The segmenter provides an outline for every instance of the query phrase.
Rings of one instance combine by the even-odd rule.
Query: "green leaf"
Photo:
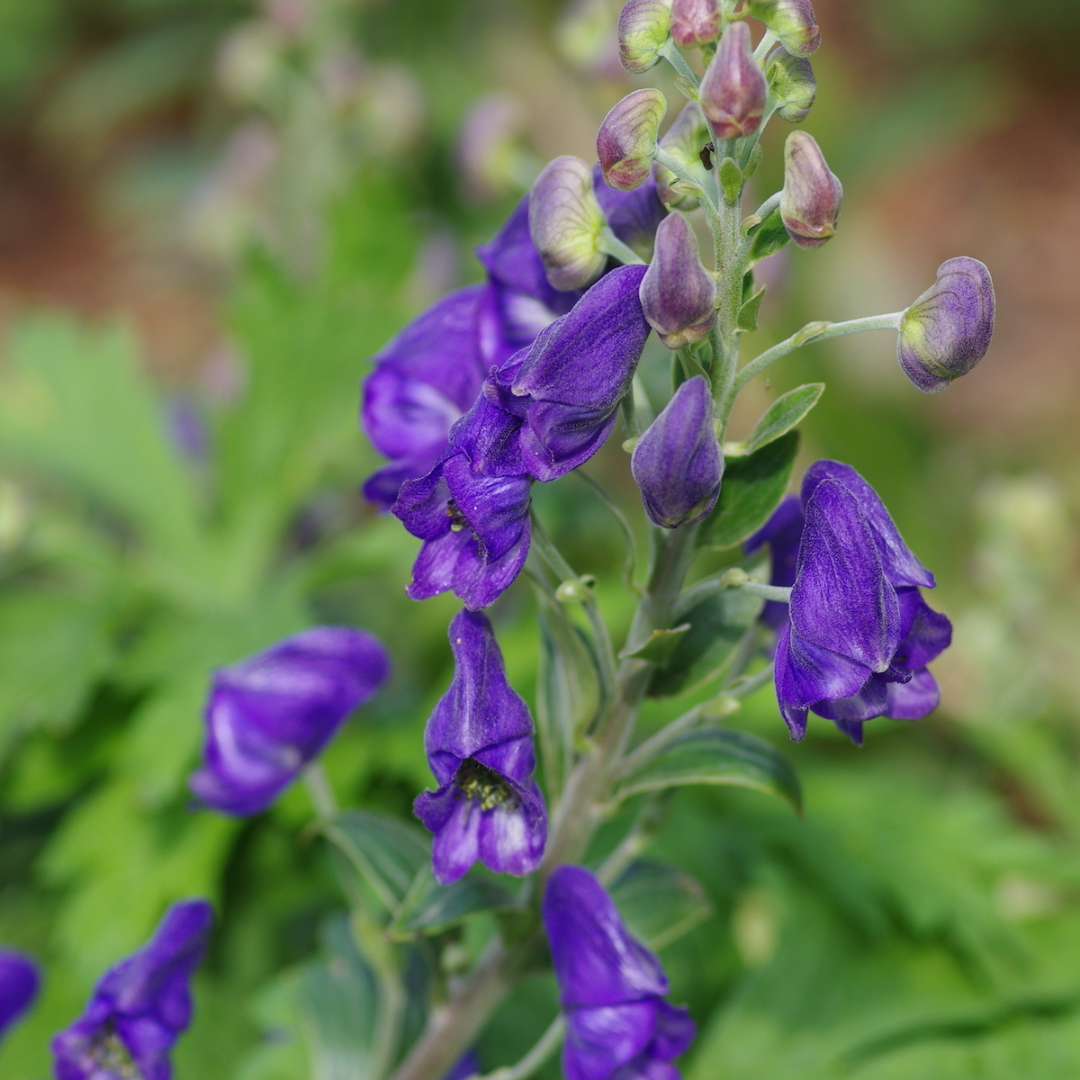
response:
[[[635,657],[647,660],[661,666],[666,665],[685,634],[691,629],[690,623],[686,623],[666,630],[654,630],[647,641],[635,649],[625,649],[618,654],[620,659]]]
[[[790,238],[783,224],[779,209],[776,209],[758,225],[753,229],[749,257],[751,264],[778,252],[789,242]]]
[[[718,168],[718,180],[726,202],[732,206],[737,203],[743,187],[744,179],[742,171],[732,158],[727,157],[720,164]]]
[[[767,742],[745,733],[712,729],[690,732],[673,740],[635,774],[623,780],[615,793],[622,798],[642,792],[662,790],[672,787],[698,784],[743,786],[776,796],[787,802],[797,811],[801,811],[801,794],[798,778],[785,758]]]
[[[631,933],[650,948],[657,950],[666,946],[712,915],[712,908],[701,885],[691,876],[674,867],[657,862],[642,860],[632,863],[612,885],[610,894]]]
[[[419,877],[395,915],[387,934],[393,940],[403,940],[422,935],[438,933],[476,914],[502,909],[514,906],[514,897],[501,885],[481,875],[471,874],[448,886],[437,885],[429,872]]]
[[[825,383],[811,383],[799,387],[781,396],[769,407],[759,420],[743,447],[746,453],[752,453],[790,431],[808,414],[820,398],[825,387]]]
[[[758,325],[758,316],[762,301],[766,291],[766,286],[762,284],[741,306],[737,318],[737,329],[742,332],[755,332]]]
[[[328,959],[306,966],[302,971],[297,988],[297,1002],[303,1036],[308,1048],[312,1080],[369,1080],[377,1009],[377,985],[373,974],[355,946],[346,919],[342,916],[330,922],[325,937]]]
[[[540,660],[538,676],[536,717],[545,774],[550,787],[558,791],[569,767],[576,737],[586,729],[596,714],[601,702],[601,683],[593,653],[583,633],[572,621],[563,605],[554,603],[544,594],[539,594]]]
[[[430,842],[427,833],[388,814],[371,811],[345,811],[324,827],[325,835],[342,853],[387,911],[392,912],[398,908],[420,875],[426,871],[430,858]]]
[[[730,662],[735,649],[759,613],[763,601],[741,590],[717,589],[698,596],[676,615],[680,622],[689,624],[689,630],[681,636],[667,663],[653,673],[648,692],[653,697],[673,696],[695,688],[719,676]]]
[[[786,489],[798,449],[799,437],[797,431],[789,431],[747,456],[727,456],[720,495],[714,509],[701,525],[698,535],[698,545],[719,548],[728,548],[740,543],[763,525],[780,501]]]

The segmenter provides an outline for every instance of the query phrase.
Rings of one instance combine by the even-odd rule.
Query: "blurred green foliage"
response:
[[[326,762],[342,802],[408,818],[412,796],[430,781],[421,746],[422,722],[447,681],[449,599],[409,606],[401,594],[415,546],[393,521],[371,517],[356,490],[377,459],[356,430],[357,383],[369,357],[415,310],[412,273],[428,221],[445,220],[478,239],[495,226],[496,210],[467,205],[454,178],[454,131],[463,108],[488,87],[473,67],[493,5],[413,1],[357,7],[346,19],[373,55],[412,63],[428,94],[428,134],[406,169],[375,160],[335,176],[315,207],[326,242],[305,273],[257,249],[242,258],[223,312],[240,362],[241,388],[231,400],[171,399],[153,385],[125,328],[41,313],[14,327],[0,378],[0,939],[30,950],[47,965],[44,998],[0,1048],[0,1075],[39,1080],[48,1075],[47,1038],[77,1013],[99,972],[143,941],[169,901],[199,892],[214,899],[222,918],[197,986],[196,1021],[177,1051],[177,1080],[362,1077],[357,1045],[370,1026],[374,975],[345,922],[334,862],[306,829],[311,813],[299,789],[250,823],[191,810],[184,780],[197,758],[208,673],[312,622],[357,622],[385,639],[396,661],[393,684],[338,736]],[[816,345],[791,373],[777,367],[776,392],[817,377],[828,387],[806,430],[812,453],[850,460],[878,487],[913,546],[938,573],[957,629],[943,711],[919,725],[873,724],[861,753],[819,722],[806,743],[784,751],[803,781],[805,818],[755,793],[690,787],[675,795],[650,849],[686,872],[673,917],[686,932],[663,947],[676,1001],[688,1001],[702,1033],[687,1063],[688,1080],[971,1078],[1069,1080],[1080,1074],[1080,833],[1074,516],[1052,477],[990,478],[940,466],[950,443],[915,402],[884,400],[836,377],[835,355]],[[256,12],[239,0],[4,0],[0,5],[0,114],[93,157],[132,117],[183,104],[214,113],[209,74],[222,34]],[[853,23],[891,67],[880,101],[822,101],[837,170],[890,160],[947,99],[970,119],[992,78],[1037,58],[1066,69],[1080,7],[1058,0],[1019,26],[1005,0],[880,0],[847,6]],[[624,550],[611,514],[571,479],[536,495],[541,514],[575,568],[600,575],[599,597],[615,625],[629,614],[618,580]],[[485,1068],[515,1060],[556,1009],[551,979],[533,978],[506,1001],[479,1045]],[[498,608],[499,634],[513,684],[536,704],[539,655],[534,604],[521,587]],[[785,746],[774,703],[766,689],[727,723]],[[623,454],[613,446],[590,467],[628,511],[636,505]],[[639,878],[622,894],[641,934],[655,936]],[[183,447],[172,433],[194,406],[206,447]],[[522,6],[530,26],[548,33],[561,4]],[[766,331],[779,338],[813,316],[796,303]],[[461,937],[466,956],[478,948],[491,915],[478,914]],[[654,730],[684,702],[649,704],[643,727]],[[345,991],[350,1013],[317,1007],[331,986]],[[612,845],[615,825],[597,840],[596,857]]]

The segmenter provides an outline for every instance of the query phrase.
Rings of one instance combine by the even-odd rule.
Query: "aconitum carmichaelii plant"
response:
[[[114,966],[100,979],[82,1016],[54,1037],[51,1044],[56,1080],[125,1080],[136,1077],[146,1080],[170,1080],[172,1072],[169,1054],[178,1037],[189,1026],[192,1016],[191,979],[203,955],[214,915],[207,901],[195,899],[174,904],[166,913],[150,941],[143,948]]]
[[[377,693],[391,670],[386,650],[372,634],[349,627],[314,627],[286,639],[252,657],[215,672],[205,714],[207,730],[202,767],[190,777],[190,788],[202,803],[227,814],[245,816],[264,811],[312,759],[321,752],[350,713]]]
[[[568,1030],[561,1060],[566,1080],[677,1080],[679,1073],[671,1062],[689,1047],[696,1029],[686,1010],[664,1001],[670,987],[658,958],[629,934],[611,898],[594,875],[581,866],[564,865],[555,870],[548,881],[543,901],[543,919]]]
[[[502,657],[489,620],[484,614],[465,609],[455,616],[448,631],[455,664],[454,680],[431,714],[425,732],[425,752],[439,786],[435,792],[424,792],[415,800],[415,813],[434,835],[432,860],[435,879],[444,885],[456,881],[477,861],[496,871],[523,876],[535,869],[543,855],[547,826],[546,807],[534,777],[533,721],[527,705],[506,680]]]
[[[27,955],[16,950],[2,948],[0,952],[0,1037],[30,1008],[38,992],[40,981],[40,975],[36,963]]]

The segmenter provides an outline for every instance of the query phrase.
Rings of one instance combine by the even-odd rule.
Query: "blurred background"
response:
[[[671,82],[625,74],[615,59],[615,0],[0,0],[0,941],[32,951],[47,967],[43,997],[0,1048],[0,1076],[28,1080],[50,1076],[47,1038],[77,1014],[98,974],[143,941],[171,900],[210,895],[222,918],[197,990],[196,1021],[177,1051],[176,1080],[361,1080],[345,1029],[326,1034],[297,986],[327,953],[341,897],[300,789],[251,822],[191,812],[185,782],[198,754],[208,673],[312,622],[355,622],[383,636],[396,660],[394,684],[339,735],[326,761],[341,802],[406,814],[428,777],[419,734],[450,673],[445,634],[453,599],[410,604],[403,596],[415,543],[361,502],[357,487],[378,461],[356,427],[358,388],[372,354],[408,319],[447,290],[480,277],[471,248],[490,237],[548,157],[567,152],[591,158],[598,120],[630,88]],[[999,299],[995,343],[979,369],[938,397],[918,395],[897,370],[892,334],[859,335],[803,349],[739,401],[736,438],[780,391],[820,378],[829,389],[804,428],[803,462],[827,455],[850,462],[877,487],[912,547],[939,576],[935,601],[956,623],[955,644],[937,664],[944,705],[920,725],[875,721],[860,752],[822,721],[792,747],[766,690],[730,722],[782,746],[806,787],[805,819],[751,792],[680,791],[655,847],[686,871],[682,935],[661,935],[675,1000],[688,1002],[702,1032],[685,1068],[690,1080],[1068,1078],[1080,1076],[1080,638],[1076,618],[1080,363],[1080,104],[1075,93],[1080,6],[1049,0],[1027,10],[1005,0],[815,0],[824,45],[813,61],[820,95],[806,123],[846,187],[840,234],[821,251],[789,251],[773,265],[756,352],[811,319],[835,320],[905,308],[950,255],[973,255],[991,267]],[[539,492],[536,502],[576,568],[598,574],[605,609],[616,624],[628,614],[617,584],[622,544],[605,509],[571,480]],[[554,1013],[551,983],[535,979],[507,1002],[479,1048],[486,1069],[514,1060]],[[532,700],[538,666],[532,600],[520,586],[495,611],[513,683]],[[589,468],[630,510],[636,505],[625,456],[612,445]],[[772,123],[758,180],[762,198],[780,184],[783,122]],[[647,709],[650,724],[687,706],[679,701]]]

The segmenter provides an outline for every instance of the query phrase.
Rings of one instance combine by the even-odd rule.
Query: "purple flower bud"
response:
[[[671,36],[677,45],[684,48],[711,42],[719,36],[720,12],[717,0],[673,0],[671,11]]]
[[[657,229],[655,253],[642,281],[640,295],[644,316],[668,348],[674,349],[700,341],[708,335],[715,318],[715,280],[701,264],[696,239],[686,218],[681,213],[671,213]]]
[[[805,131],[794,131],[789,134],[785,144],[785,168],[780,210],[784,226],[794,243],[803,248],[818,248],[834,235],[841,208],[843,190],[840,181],[830,170],[816,141]]]
[[[507,682],[501,653],[486,615],[465,610],[458,613],[450,624],[449,634],[456,670],[449,689],[436,706],[425,729],[425,751],[440,788],[420,794],[414,804],[415,813],[433,833],[433,873],[440,884],[456,882],[478,859],[491,870],[523,876],[533,871],[542,859],[546,837],[546,807],[532,775],[535,767],[532,720],[527,705]]]
[[[328,626],[309,629],[284,640],[255,656],[215,672],[205,715],[207,727],[203,767],[189,778],[190,788],[203,803],[230,815],[244,816],[262,812],[298,776],[302,768],[322,751],[348,715],[377,692],[389,674],[389,659],[384,648],[373,635],[353,628]]]
[[[0,948],[0,1036],[29,1009],[38,991],[40,979],[37,967],[29,957],[18,951]]]
[[[659,126],[666,112],[667,102],[661,91],[653,88],[644,88],[627,95],[608,112],[598,131],[597,152],[604,179],[611,187],[621,190],[630,190],[641,186],[649,177],[655,152]]]
[[[567,1023],[567,1034],[561,1059],[566,1080],[678,1080],[679,1073],[670,1063],[687,1049],[696,1031],[686,1009],[673,1007],[662,999],[669,987],[658,957],[629,935],[611,899],[594,876],[582,867],[562,865],[551,874],[543,899],[542,914]]]
[[[715,432],[710,388],[704,377],[698,375],[681,384],[667,405],[637,443],[631,459],[631,469],[650,519],[661,527],[672,528],[702,520],[714,507],[720,491],[723,468],[723,457]]]
[[[819,48],[821,41],[820,32],[809,0],[750,0],[750,14],[765,23],[790,53],[807,57]]]
[[[716,139],[739,138],[753,134],[760,125],[766,102],[767,87],[763,73],[754,59],[749,27],[743,20],[729,24],[721,38],[716,52],[704,74],[699,89],[700,104]]]
[[[915,386],[926,393],[936,393],[943,389],[954,379],[969,372],[986,355],[994,329],[995,299],[992,281],[987,266],[971,257],[957,257],[948,260],[938,268],[935,284],[918,298],[904,314],[899,328],[898,357],[902,369]]]
[[[698,186],[703,190],[707,190],[707,171],[702,160],[702,152],[713,137],[696,102],[689,102],[682,110],[672,125],[661,139],[659,145],[681,163],[698,181]],[[657,164],[655,170],[658,195],[668,207],[695,209],[698,205],[698,199],[687,190],[686,184],[661,164]]]
[[[564,291],[586,287],[601,274],[608,258],[599,248],[599,237],[606,221],[594,194],[591,168],[578,158],[565,154],[548,163],[535,182],[530,195],[528,217],[532,241],[540,255],[549,281],[554,288]]]
[[[789,611],[780,628],[775,657],[775,683],[780,710],[795,740],[804,737],[808,710],[831,720],[859,744],[864,721],[882,715],[898,719],[920,719],[938,706],[938,686],[926,666],[951,643],[951,624],[922,600],[919,587],[934,588],[934,578],[908,549],[877,494],[850,466],[826,460],[815,463],[805,474],[800,497],[804,523],[787,500],[750,544],[766,539],[773,545],[774,582],[790,581],[788,562],[796,532],[800,533]]]
[[[765,71],[770,90],[776,103],[776,113],[789,123],[799,123],[807,117],[816,97],[816,80],[810,62],[805,57],[795,56],[781,46],[772,52],[765,63]]]
[[[661,0],[627,0],[620,13],[618,24],[618,36],[620,61],[625,69],[636,74],[642,74],[661,60],[660,51],[669,38],[670,8]]]
[[[170,906],[149,944],[111,968],[99,981],[82,1016],[55,1036],[51,1043],[56,1080],[108,1080],[125,1077],[139,1077],[143,1080],[169,1080],[171,1073],[169,1053],[179,1035],[189,1026],[192,1010],[189,982],[203,955],[212,919],[212,909],[205,900],[189,900]]]

